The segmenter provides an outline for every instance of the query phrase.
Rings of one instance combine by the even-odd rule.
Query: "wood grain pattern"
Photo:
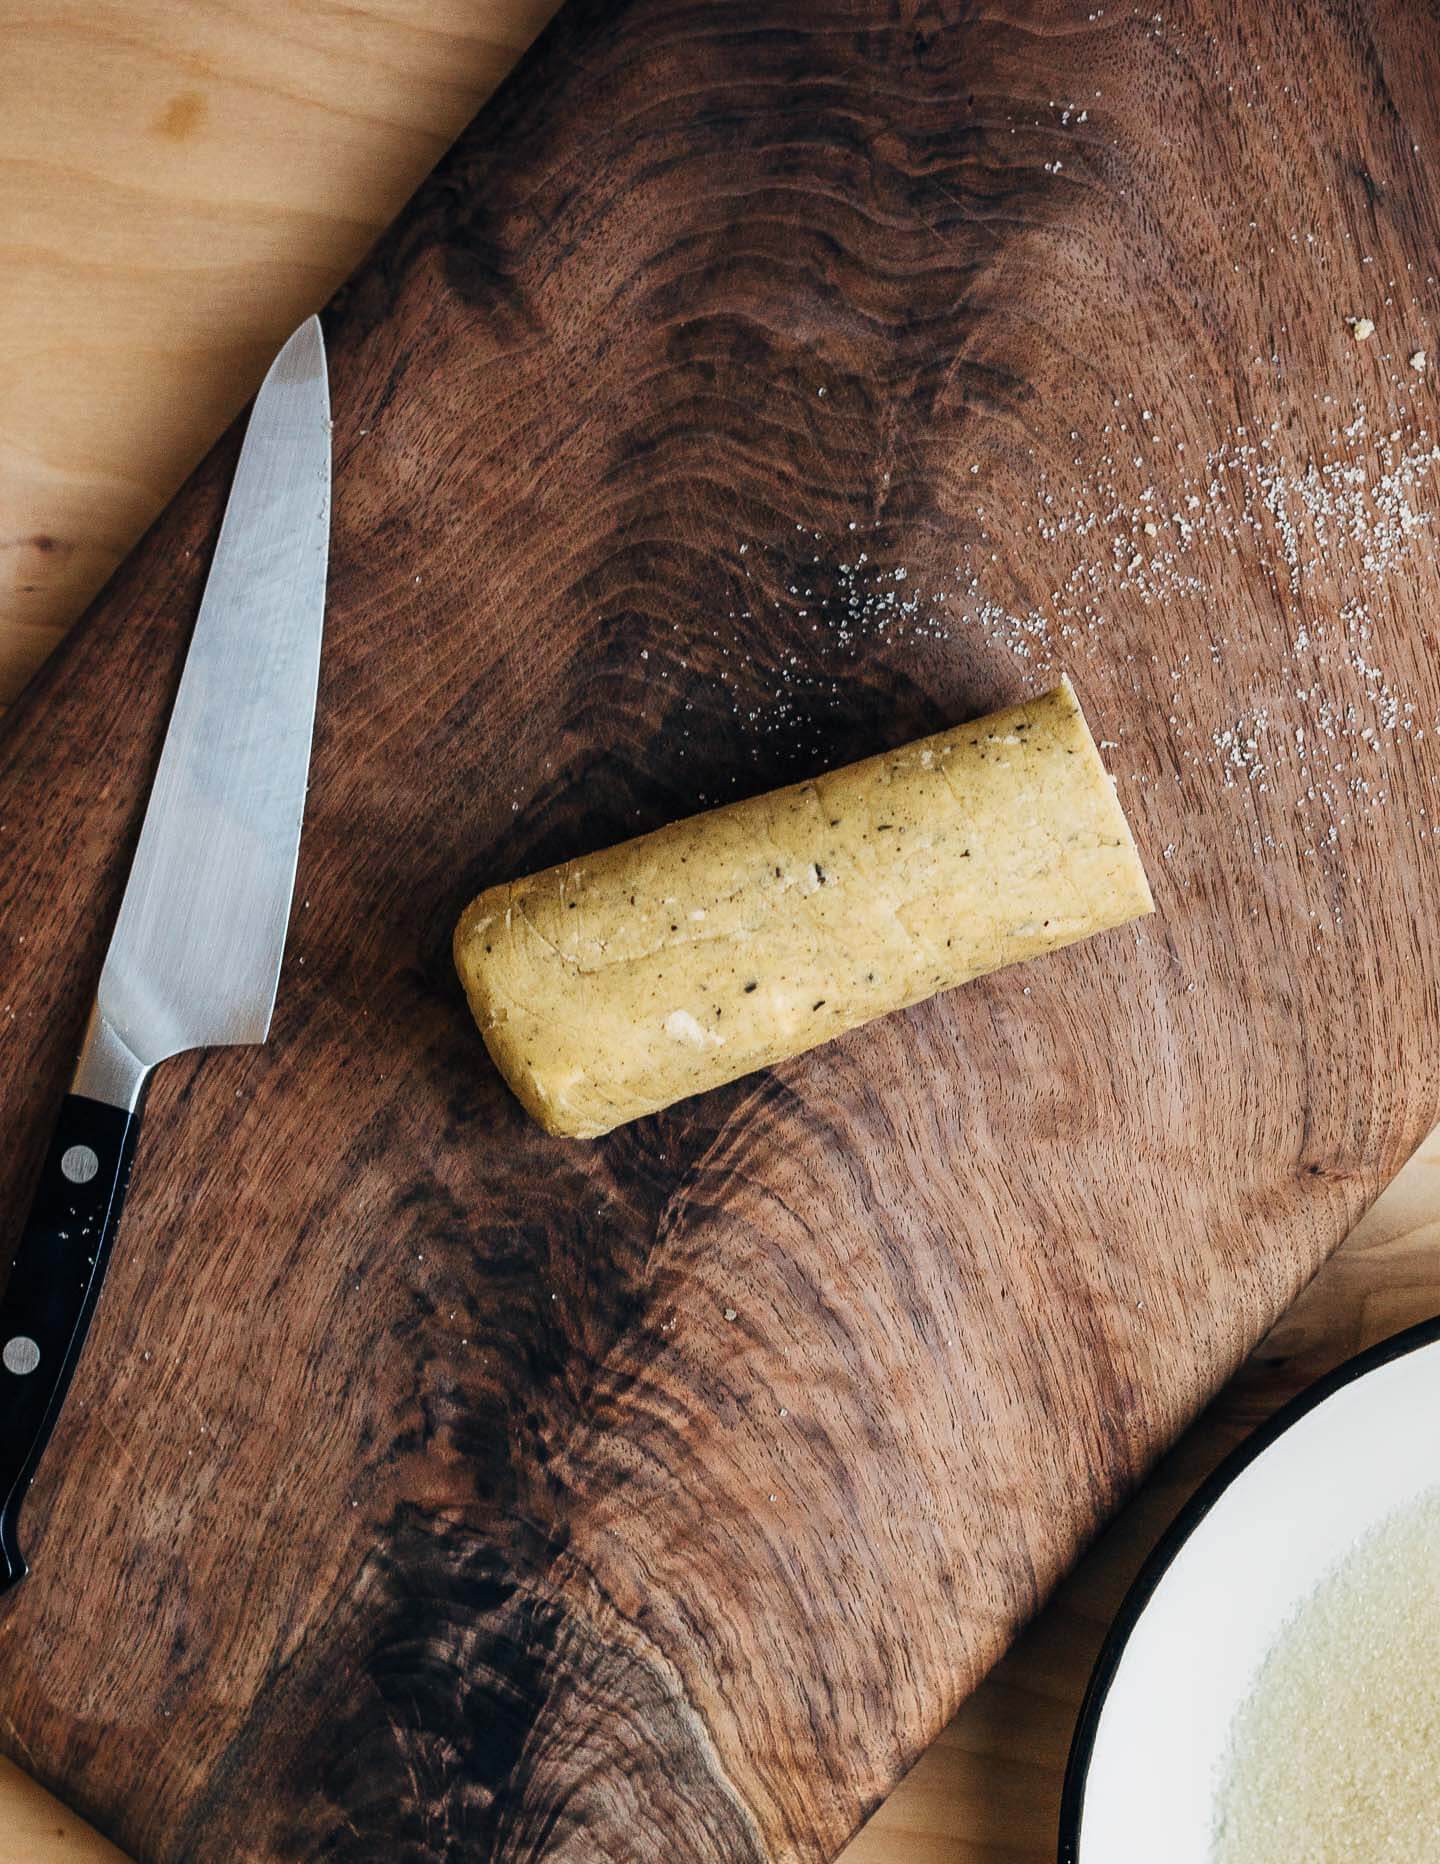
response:
[[[256,386],[269,357],[297,321],[331,294],[553,10],[553,0],[391,0],[344,9],[316,0],[241,0],[224,8],[151,0],[0,0],[0,268],[0,707],[9,701]]]
[[[1196,1487],[1263,1419],[1346,1358],[1440,1310],[1440,1137],[1433,1134],[1216,1401],[1170,1454],[843,1855],[843,1864],[1054,1864],[1062,1776],[1074,1723],[1094,1659],[1125,1591],[1152,1548]]]
[[[38,286],[0,299],[0,350],[41,408],[68,397],[89,407],[89,426],[51,439],[44,463],[13,455],[10,472],[34,474],[36,530],[61,542],[25,568],[36,584],[17,589],[0,625],[0,665],[27,669],[55,624],[69,623],[74,570],[97,556],[107,570],[139,520],[130,514],[125,473],[137,432],[151,435],[166,418],[187,421],[185,444],[162,469],[171,480],[208,432],[205,413],[240,388],[233,359],[215,337],[235,322],[255,236],[253,224],[216,227],[183,205],[200,194],[190,175],[226,173],[244,156],[255,217],[269,215],[279,251],[317,242],[346,265],[459,117],[446,82],[457,74],[456,39],[413,33],[397,15],[391,32],[371,31],[362,56],[371,120],[385,135],[384,147],[358,146],[334,196],[317,210],[308,195],[313,164],[298,170],[291,158],[297,127],[334,103],[328,59],[306,68],[316,92],[307,98],[274,25],[274,8],[225,18],[190,8],[184,24],[195,91],[179,90],[170,46],[177,10],[167,5],[158,33],[131,0],[125,82],[74,53],[74,28],[30,39],[26,89],[11,94],[0,132],[24,151],[24,189],[48,244],[30,243],[16,265]],[[1067,1603],[1089,1589],[1083,1575],[1066,1588],[856,1840],[854,1856],[876,1864],[914,1864],[923,1856],[1048,1859],[1064,1742],[1104,1611],[1077,1626]],[[1407,1168],[1305,1298],[1314,1360],[1322,1358],[1440,1307],[1434,1234],[1434,1144]],[[156,353],[152,323],[134,314],[153,267],[127,262],[144,245],[161,200],[176,196],[164,229],[174,272],[203,273],[208,296],[204,345]],[[43,1864],[80,1855],[77,1823],[15,1769],[0,1767],[0,1856],[6,1864]],[[91,191],[75,181],[93,175],[98,122],[105,168],[113,172],[116,140],[137,123],[148,125],[127,199],[109,202],[104,263],[95,265]],[[1161,1471],[1090,1559],[1134,1570],[1173,1503],[1154,1491],[1178,1459]],[[230,90],[223,114],[209,109],[210,88],[233,61],[235,32],[248,36],[243,63],[253,82]],[[125,398],[106,399],[123,308],[135,319]],[[1290,1383],[1263,1346],[1241,1376],[1240,1391],[1259,1394]],[[488,35],[498,58],[531,22],[507,0]],[[316,40],[339,52],[351,23],[333,13],[306,15]],[[92,468],[96,419],[114,419],[113,460]],[[53,326],[87,337],[52,357],[36,337]],[[416,66],[397,58],[397,46],[425,62],[424,113],[401,117],[420,96]],[[252,369],[286,326],[287,308],[256,339]],[[1369,1241],[1398,1227],[1409,1230],[1403,1251]],[[185,144],[181,187],[174,188],[173,140]],[[1231,1411],[1233,1385],[1201,1428]],[[88,35],[99,15],[87,5],[82,22]],[[98,306],[106,343],[93,341]],[[490,79],[482,63],[476,95]]]
[[[1282,1403],[1346,1357],[1440,1310],[1440,1135],[1432,1135],[1180,1445],[1167,1457],[1076,1570],[842,1854],[842,1864],[1052,1864],[1065,1755],[1089,1670],[1123,1592],[1158,1538],[1196,1486],[1234,1445]],[[0,1864],[103,1864],[119,1854],[16,1768],[0,1760]]]
[[[615,19],[579,9],[477,126],[333,317],[339,486],[334,614],[293,960],[271,1049],[175,1064],[159,1085],[117,1276],[31,1516],[38,1570],[6,1616],[0,1659],[15,1734],[139,1853],[159,1856],[442,1855],[818,1855],[834,1848],[1008,1639],[1088,1533],[1312,1269],[1434,1115],[1435,976],[1413,930],[1426,898],[1431,737],[1370,726],[1387,800],[1336,817],[1338,851],[1293,833],[1304,772],[1282,746],[1265,777],[1231,783],[1202,750],[1264,697],[1291,727],[1296,621],[1333,622],[1331,593],[1274,574],[1286,537],[1215,525],[1194,546],[1204,605],[1118,574],[1104,592],[1104,638],[1041,608],[1066,552],[1047,516],[1079,448],[1111,454],[1124,514],[1184,491],[1179,464],[1143,439],[1102,447],[1129,394],[1201,457],[1279,421],[1291,459],[1332,458],[1357,398],[1408,440],[1424,417],[1336,307],[1365,303],[1376,249],[1395,279],[1434,236],[1434,199],[1405,149],[1435,127],[1414,23],[1303,15],[1233,27],[1198,10],[1151,25],[1045,9],[1007,19],[777,16],[638,4]],[[1125,749],[1117,765],[1164,895],[1159,927],[992,983],[580,1155],[526,1131],[475,1053],[442,952],[456,901],[487,878],[1009,696],[1063,658]],[[117,891],[232,449],[220,449],[10,722],[0,772],[0,939],[16,986],[0,1068],[7,1118],[59,1082]],[[1436,579],[1424,528],[1387,580],[1368,660],[1429,726],[1438,708],[1421,625]],[[808,603],[844,605],[857,524],[870,562],[956,596],[954,625],[812,634]],[[1257,213],[1255,175],[1315,210],[1328,270],[1267,220],[1276,253],[1229,257]],[[1296,176],[1284,166],[1316,101],[1364,81],[1370,109]],[[1235,372],[1275,302],[1298,305],[1280,366]],[[1327,576],[1368,577],[1349,534],[1328,541]],[[1396,332],[1426,334],[1426,302],[1395,288]],[[1195,157],[1232,184],[1196,213]],[[137,1651],[96,1636],[116,1621],[143,1627]],[[995,556],[981,597],[953,566]],[[814,679],[774,702],[791,653]],[[1348,660],[1316,686],[1365,684]]]

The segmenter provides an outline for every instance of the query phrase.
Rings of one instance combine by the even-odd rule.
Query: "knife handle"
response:
[[[66,1095],[0,1306],[0,1592],[24,1578],[27,1568],[16,1539],[19,1509],[57,1419],[98,1298],[128,1182],[141,1112],[141,1092],[137,1090],[133,1107],[121,1107],[74,1092]]]

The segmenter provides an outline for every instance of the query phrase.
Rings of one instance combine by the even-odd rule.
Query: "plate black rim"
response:
[[[1202,1483],[1162,1535],[1127,1592],[1105,1638],[1088,1682],[1068,1755],[1061,1799],[1058,1852],[1059,1864],[1081,1864],[1079,1850],[1086,1784],[1101,1716],[1128,1642],[1159,1584],[1178,1553],[1236,1478],[1298,1421],[1349,1384],[1388,1363],[1440,1341],[1440,1315],[1418,1323],[1362,1351],[1311,1384],[1250,1433]]]

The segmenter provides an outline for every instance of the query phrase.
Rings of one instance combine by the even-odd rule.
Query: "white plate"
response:
[[[1215,1791],[1236,1710],[1249,1693],[1261,1662],[1287,1620],[1360,1537],[1390,1514],[1440,1484],[1440,1322],[1434,1320],[1380,1344],[1312,1387],[1243,1444],[1192,1499],[1133,1586],[1100,1655],[1072,1745],[1061,1815],[1060,1864],[1209,1864]]]

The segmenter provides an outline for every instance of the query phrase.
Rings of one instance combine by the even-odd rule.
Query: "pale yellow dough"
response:
[[[490,1055],[523,1105],[549,1132],[586,1138],[809,1049],[843,1032],[1001,966],[1038,955],[1152,911],[1154,906],[1127,823],[1068,681],[1040,698],[805,782],[707,813],[483,893],[463,913],[453,940],[457,967]]]

